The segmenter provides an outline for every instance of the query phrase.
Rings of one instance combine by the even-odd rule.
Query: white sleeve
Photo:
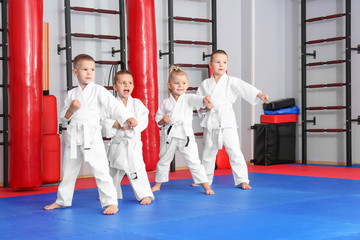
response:
[[[231,88],[235,93],[236,95],[240,96],[246,100],[248,102],[253,105],[257,104],[260,100],[257,96],[261,91],[252,85],[238,78],[232,77],[231,81]]]
[[[115,136],[117,131],[117,130],[113,125],[116,120],[108,118],[106,118],[101,120],[102,132],[103,136],[107,138],[111,138]]]
[[[71,104],[72,100],[70,97],[69,93],[68,93],[66,98],[64,102],[64,105],[61,110],[60,117],[61,122],[68,123],[71,119],[74,114],[69,118],[70,119],[65,118],[66,113],[68,110]]]
[[[203,102],[204,96],[193,94],[186,94],[187,99],[190,105],[196,108],[197,109],[199,109],[204,107],[204,103]]]
[[[164,117],[165,113],[165,101],[167,100],[164,100],[160,105],[156,113],[155,120],[158,126],[160,127],[162,126],[157,123]]]
[[[102,87],[99,96],[99,100],[108,115],[113,116],[111,117],[116,120],[121,124],[119,125],[123,126],[127,119],[128,119],[132,117],[128,112],[126,109],[109,91]]]
[[[135,120],[136,119],[138,123],[138,125],[134,128],[133,129],[136,135],[141,133],[141,132],[147,128],[148,124],[148,120],[149,111],[146,107],[140,100],[133,101],[135,102],[133,103],[136,104]]]
[[[205,110],[203,106],[199,108],[197,108],[198,117],[203,118],[207,111],[206,110],[206,108]],[[204,96],[205,92],[203,88],[202,83],[198,88],[198,89],[196,94],[200,96]]]

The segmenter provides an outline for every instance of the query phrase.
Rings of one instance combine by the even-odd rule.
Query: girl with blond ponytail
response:
[[[161,104],[156,114],[156,121],[161,131],[160,148],[160,159],[157,165],[155,184],[152,188],[153,192],[160,190],[162,183],[168,181],[169,170],[170,164],[174,156],[176,150],[180,152],[184,158],[192,175],[195,184],[202,184],[206,194],[210,195],[214,194],[209,184],[204,167],[200,163],[197,145],[192,127],[193,112],[194,108],[202,108],[210,104],[211,100],[209,96],[204,97],[194,94],[185,94],[189,86],[188,76],[180,67],[172,66],[169,71],[168,85],[169,95]]]

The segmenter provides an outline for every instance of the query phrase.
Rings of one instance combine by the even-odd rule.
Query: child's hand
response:
[[[129,118],[128,120],[127,118],[127,122],[129,126],[129,128],[131,128],[136,127],[138,124],[137,120],[133,118]]]
[[[165,116],[161,119],[167,124],[170,123],[171,119],[170,121],[170,116],[168,115],[163,115]]]
[[[73,113],[78,110],[81,106],[81,104],[79,100],[77,99],[76,99],[72,101],[70,105],[69,110]]]
[[[207,104],[211,103],[211,97],[207,96],[203,98],[203,103],[209,103]]]
[[[72,101],[64,117],[67,119],[71,119],[70,118],[75,112],[76,111],[81,107],[81,104],[79,100],[77,99],[76,99]]]
[[[265,94],[260,93],[256,96],[259,97],[263,102],[268,103],[269,97],[269,96]]]
[[[215,106],[211,103],[208,103],[205,107],[206,110],[210,110]]]
[[[117,121],[115,121],[113,125],[113,127],[115,127],[117,129],[121,129],[121,126],[119,122]]]
[[[122,131],[125,131],[130,129],[130,125],[126,125],[120,128]]]

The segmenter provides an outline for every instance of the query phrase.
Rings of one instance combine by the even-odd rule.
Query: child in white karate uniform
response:
[[[205,79],[198,88],[197,94],[211,96],[212,102],[205,107],[205,111],[198,111],[203,118],[200,125],[205,129],[204,134],[204,148],[202,158],[202,163],[206,170],[208,178],[210,184],[212,185],[214,173],[216,157],[218,150],[224,146],[228,154],[234,178],[235,186],[244,189],[251,189],[249,183],[247,165],[240,148],[239,138],[237,132],[237,124],[233,108],[233,104],[238,97],[242,97],[251,104],[256,104],[258,99],[266,103],[268,102],[268,95],[264,95],[260,90],[236,77],[227,76],[228,58],[226,52],[222,50],[216,50],[211,54],[211,58],[209,64],[213,71],[213,75],[209,79]]]
[[[194,183],[202,185],[207,195],[211,195],[214,194],[209,184],[204,167],[201,165],[198,153],[198,149],[194,134],[192,127],[193,107],[200,108],[211,102],[210,97],[205,97],[192,94],[185,94],[189,85],[188,77],[186,73],[182,71],[179,67],[172,66],[169,73],[168,86],[170,92],[170,96],[162,102],[156,114],[156,121],[161,129],[160,150],[160,159],[157,164],[155,184],[152,188],[152,191],[159,191],[162,183],[168,181],[169,171],[169,166],[177,149],[183,156],[188,166],[193,177]]]
[[[61,120],[67,123],[67,137],[63,157],[63,177],[58,189],[57,200],[53,203],[44,207],[45,210],[49,210],[71,206],[72,202],[75,184],[83,160],[88,163],[97,183],[100,200],[102,208],[105,208],[103,214],[115,214],[118,210],[118,206],[116,190],[109,172],[108,163],[104,144],[102,138],[100,121],[103,116],[104,111],[113,114],[118,122],[123,124],[126,122],[132,127],[137,126],[137,121],[128,114],[126,110],[112,95],[109,91],[93,82],[95,75],[95,61],[91,56],[84,54],[80,54],[74,58],[73,65],[73,75],[78,78],[79,86],[69,91],[63,108],[61,112]]]
[[[148,117],[149,111],[139,99],[132,98],[131,94],[134,88],[134,82],[131,72],[124,70],[115,73],[113,87],[115,91],[117,91],[118,96],[116,99],[127,109],[128,113],[134,116],[138,123],[137,127],[130,128],[128,124],[122,125],[110,115],[102,121],[104,135],[108,138],[113,138],[109,144],[108,155],[110,166],[110,173],[117,191],[117,195],[119,199],[123,198],[120,182],[126,174],[131,184],[136,198],[142,205],[146,204],[150,204],[154,197],[148,178],[143,159],[142,150],[141,132],[146,129],[148,122]]]

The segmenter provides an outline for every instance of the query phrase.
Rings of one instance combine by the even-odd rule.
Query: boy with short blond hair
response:
[[[109,173],[108,163],[104,144],[102,138],[100,121],[103,116],[104,112],[109,112],[116,116],[117,121],[123,123],[127,122],[130,127],[134,127],[138,124],[117,101],[108,90],[101,86],[94,83],[95,71],[95,61],[91,56],[84,54],[80,54],[74,58],[73,65],[73,75],[78,78],[79,85],[68,92],[68,94],[61,112],[61,120],[67,123],[67,135],[63,158],[63,177],[58,189],[57,200],[53,203],[44,207],[45,210],[64,208],[72,205],[72,201],[74,190],[76,180],[83,161],[88,163],[97,183],[102,208],[105,208],[102,214],[116,214],[118,210],[117,204],[116,191]]]
[[[211,103],[206,106],[205,111],[199,111],[202,117],[201,126],[205,129],[204,134],[204,148],[202,158],[202,164],[204,165],[210,185],[213,181],[216,157],[218,150],[224,146],[228,154],[232,170],[235,186],[244,189],[251,189],[249,183],[247,165],[240,148],[239,138],[237,132],[237,124],[233,108],[233,104],[239,96],[251,104],[255,104],[260,100],[266,103],[268,102],[268,95],[263,94],[260,90],[238,78],[227,75],[228,57],[225,51],[221,50],[216,50],[211,55],[209,66],[213,71],[212,76],[202,82],[198,89],[197,94],[211,96]]]

